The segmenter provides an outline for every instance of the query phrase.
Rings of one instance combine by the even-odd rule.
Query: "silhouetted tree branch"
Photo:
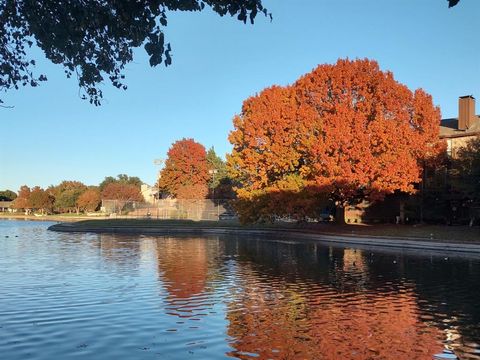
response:
[[[151,67],[163,63],[167,66],[171,64],[171,45],[166,42],[163,29],[167,26],[167,11],[201,11],[207,6],[221,16],[227,15],[236,16],[238,20],[252,23],[259,12],[269,15],[260,0],[143,0],[129,1],[107,0],[0,0],[0,92],[29,85],[35,87],[47,79],[45,75],[36,76],[32,71],[36,61],[31,59],[27,49],[36,44],[52,62],[64,66],[66,77],[77,76],[82,98],[87,99],[94,105],[100,105],[102,94],[99,84],[107,78],[115,88],[126,89],[124,70],[126,64],[132,61],[134,48],[143,46],[148,55]]]
[[[459,2],[461,0],[448,0],[449,4],[449,8],[456,6]]]

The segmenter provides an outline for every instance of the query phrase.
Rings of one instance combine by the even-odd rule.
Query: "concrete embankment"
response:
[[[180,225],[166,226],[136,226],[132,225],[124,226],[87,226],[76,223],[59,223],[49,227],[49,230],[60,232],[79,232],[121,234],[136,234],[170,236],[196,236],[229,235],[263,237],[274,239],[301,241],[314,241],[344,245],[390,248],[391,249],[426,250],[435,252],[480,255],[480,243],[467,243],[444,241],[438,242],[432,239],[391,237],[387,236],[373,236],[342,234],[327,234],[319,232],[305,230],[276,228],[270,229],[254,229],[242,227],[220,227],[184,226]]]

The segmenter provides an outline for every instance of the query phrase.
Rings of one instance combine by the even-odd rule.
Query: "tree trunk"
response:
[[[338,204],[336,205],[335,214],[335,222],[338,224],[345,224],[345,209],[344,205],[340,204]]]

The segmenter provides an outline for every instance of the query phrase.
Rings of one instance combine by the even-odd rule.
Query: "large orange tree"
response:
[[[338,60],[335,65],[321,65],[288,87],[272,87],[245,101],[241,114],[234,119],[234,129],[229,138],[234,147],[229,160],[229,166],[233,176],[244,184],[237,191],[240,201],[247,207],[248,202],[255,203],[260,198],[267,199],[267,212],[271,211],[271,203],[268,199],[281,193],[293,194],[307,192],[327,196],[339,209],[338,220],[343,221],[343,210],[346,205],[366,200],[377,200],[396,191],[414,193],[414,184],[420,181],[423,163],[437,155],[443,149],[438,137],[440,110],[433,105],[431,96],[420,89],[413,92],[395,80],[392,73],[381,71],[374,60]],[[288,210],[288,204],[282,204],[282,208]]]
[[[159,187],[165,192],[179,199],[205,199],[208,193],[209,169],[205,147],[191,139],[185,138],[175,142],[168,151],[167,158],[159,180]]]
[[[312,137],[309,130],[305,126],[314,114],[311,109],[298,103],[293,86],[285,87],[274,86],[264,90],[258,95],[247,99],[243,104],[242,113],[234,118],[234,130],[228,138],[234,147],[231,155],[227,156],[229,172],[234,180],[242,185],[236,188],[237,196],[236,207],[243,222],[268,221],[275,217],[291,216],[299,220],[317,215],[325,196],[307,176],[310,171],[307,155],[308,147]]]

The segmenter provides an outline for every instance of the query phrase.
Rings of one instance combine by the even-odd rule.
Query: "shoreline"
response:
[[[169,224],[149,224],[150,226],[143,224],[123,224],[119,219],[117,224],[102,224],[98,221],[89,221],[73,223],[61,223],[50,226],[47,230],[68,233],[94,233],[152,235],[165,236],[176,235],[187,236],[226,235],[259,236],[270,238],[299,240],[338,244],[356,245],[400,250],[404,249],[415,250],[425,250],[439,252],[450,252],[480,255],[480,237],[478,242],[461,242],[453,240],[441,241],[437,239],[431,239],[416,237],[401,237],[338,233],[317,231],[310,229],[288,228],[280,228],[229,226],[202,226],[202,224],[182,224],[177,222]]]
[[[78,215],[73,216],[51,215],[42,216],[26,215],[1,215],[0,220],[22,220],[45,221],[50,221],[71,222],[75,222],[92,220],[97,219],[95,220],[100,220],[109,219],[106,217],[97,217],[95,218],[87,216],[76,216]]]

